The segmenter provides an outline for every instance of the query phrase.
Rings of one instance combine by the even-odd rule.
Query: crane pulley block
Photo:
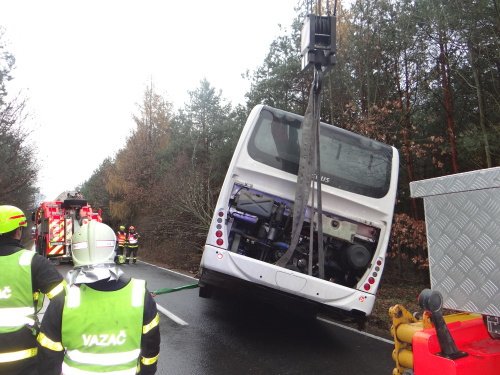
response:
[[[301,43],[302,71],[310,67],[308,66],[315,66],[325,71],[332,67],[335,63],[336,43],[336,16],[320,16],[308,14],[304,22],[301,34]]]

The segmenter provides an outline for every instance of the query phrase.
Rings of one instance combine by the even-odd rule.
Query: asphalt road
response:
[[[155,297],[161,314],[160,328],[162,339],[158,370],[157,374],[173,375],[276,374],[312,374],[316,375],[329,374],[357,374],[386,375],[391,373],[394,366],[391,356],[393,346],[390,342],[331,324],[325,321],[300,318],[286,311],[252,301],[230,298],[203,299],[198,297],[198,289],[189,289]],[[172,288],[198,282],[195,279],[148,264],[141,262],[135,265],[124,265],[123,269],[127,275],[147,280],[150,292],[161,288]],[[62,264],[58,268],[64,275],[70,267]]]

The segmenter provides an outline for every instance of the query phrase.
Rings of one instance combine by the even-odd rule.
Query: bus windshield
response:
[[[320,134],[321,182],[330,186],[354,193],[374,198],[382,198],[388,193],[391,177],[392,148],[387,145],[325,123],[321,123]],[[254,160],[289,173],[297,175],[299,165],[301,134],[303,117],[265,106],[261,111],[248,145],[248,153]]]

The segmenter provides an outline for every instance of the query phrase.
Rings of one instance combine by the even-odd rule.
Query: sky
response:
[[[14,78],[7,86],[10,96],[19,95],[27,99],[29,116],[25,125],[32,129],[31,140],[37,148],[36,160],[39,166],[39,188],[45,199],[54,199],[62,192],[73,189],[89,178],[105,158],[114,156],[123,145],[136,124],[132,120],[133,114],[138,114],[138,105],[142,100],[145,89],[152,81],[155,89],[174,105],[175,110],[182,108],[189,98],[188,92],[198,88],[201,80],[206,79],[218,90],[222,90],[222,96],[233,104],[244,103],[244,96],[250,85],[240,76],[248,70],[252,71],[262,64],[272,41],[283,32],[279,25],[289,30],[295,15],[296,0],[98,0],[77,1],[73,0],[0,0],[0,24],[4,29],[3,41],[17,60],[12,74]]]

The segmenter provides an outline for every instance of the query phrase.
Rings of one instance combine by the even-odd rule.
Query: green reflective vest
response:
[[[18,331],[26,325],[34,326],[34,317],[35,313],[32,286],[31,264],[35,251],[21,250],[7,256],[0,256],[0,334]]]
[[[144,309],[144,300],[146,289],[144,280],[133,279],[122,289],[114,291],[98,291],[84,285],[67,287],[62,320],[62,344],[66,350],[62,370],[62,374],[90,374],[112,372],[117,375],[136,374],[140,352]]]

